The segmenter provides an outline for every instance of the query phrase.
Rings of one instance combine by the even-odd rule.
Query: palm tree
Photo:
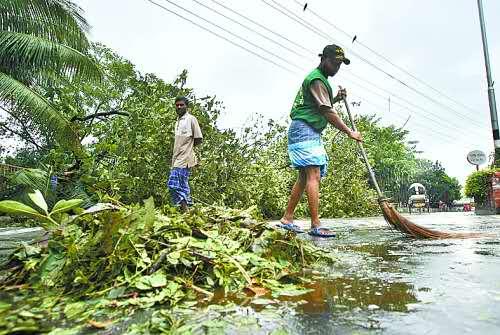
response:
[[[80,8],[69,0],[0,0],[0,106],[11,115],[17,111],[29,114],[36,123],[53,131],[59,144],[71,150],[78,156],[83,153],[76,128],[62,113],[54,108],[49,101],[40,94],[42,85],[50,84],[55,79],[73,80],[77,77],[90,80],[98,80],[101,75],[97,65],[88,54],[89,42],[85,34],[89,28]]]

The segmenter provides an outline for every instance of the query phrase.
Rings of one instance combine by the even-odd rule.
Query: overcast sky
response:
[[[216,95],[226,108],[220,123],[221,127],[238,128],[258,113],[285,123],[295,95],[305,75],[318,64],[318,54],[326,44],[336,43],[345,48],[351,64],[340,69],[339,74],[330,80],[333,87],[341,85],[347,88],[350,101],[361,101],[361,106],[354,108],[355,113],[380,115],[382,124],[401,126],[409,119],[405,126],[410,132],[409,140],[418,140],[417,149],[423,151],[418,157],[441,161],[448,173],[462,182],[475,168],[466,162],[466,154],[475,148],[490,153],[493,149],[482,44],[476,0],[390,0],[308,1],[308,8],[303,12],[304,1],[288,0],[249,0],[243,1],[213,0],[154,0],[158,4],[193,21],[250,50],[246,51],[145,0],[77,0],[92,27],[90,39],[103,43],[134,63],[141,72],[152,72],[167,81],[172,81],[184,68],[189,71],[188,86],[193,87],[197,96]],[[500,0],[483,0],[493,78],[500,80]],[[305,22],[315,33],[270,6],[290,11],[289,15]],[[229,20],[202,6],[206,5],[235,20]],[[262,35],[251,32],[233,21],[249,26]],[[243,15],[266,28],[259,27],[237,14]],[[207,22],[211,22],[227,30],[222,30]],[[215,3],[231,8],[232,12]],[[354,34],[358,39],[351,43]],[[176,6],[184,7],[189,13]]]

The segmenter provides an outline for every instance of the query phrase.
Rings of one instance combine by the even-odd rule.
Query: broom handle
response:
[[[356,141],[364,162],[369,173],[370,177],[370,178],[376,189],[379,198],[383,198],[383,195],[381,191],[377,181],[375,177],[375,175],[369,162],[363,145],[361,141]],[[352,127],[354,131],[358,131],[356,126],[353,118],[347,101],[345,97],[343,99]]]

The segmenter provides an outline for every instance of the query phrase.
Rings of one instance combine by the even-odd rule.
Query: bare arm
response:
[[[192,129],[194,141],[194,146],[197,146],[201,144],[203,140],[203,136],[199,125],[197,119],[193,117],[192,120]]]
[[[326,88],[323,83],[319,80],[314,80],[311,85],[311,93],[317,104],[320,112],[323,114],[331,125],[345,133],[351,138],[356,140],[361,141],[361,134],[350,129],[343,121],[338,115],[331,105],[328,92]],[[335,103],[342,100],[345,95],[345,90],[341,90],[333,100]]]
[[[323,112],[323,114],[326,118],[330,124],[331,124],[336,128],[347,134],[350,138],[355,138],[352,136],[355,132],[350,129],[333,109],[329,109],[328,111]]]

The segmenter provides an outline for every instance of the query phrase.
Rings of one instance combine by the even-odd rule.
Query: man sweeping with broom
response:
[[[299,170],[298,178],[292,189],[286,210],[281,220],[280,227],[298,233],[303,233],[302,229],[293,223],[294,211],[305,189],[311,218],[311,226],[310,235],[322,237],[334,237],[336,233],[321,227],[319,216],[319,192],[320,180],[326,173],[328,158],[321,139],[321,133],[329,123],[346,134],[351,138],[358,141],[362,140],[361,134],[350,129],[337,114],[333,108],[334,104],[343,100],[347,93],[342,89],[334,96],[327,78],[334,76],[339,70],[342,63],[347,65],[351,62],[345,57],[343,49],[333,44],[326,46],[320,55],[321,59],[319,66],[306,76],[296,97],[291,112],[291,122],[288,133],[288,153],[293,167]]]

